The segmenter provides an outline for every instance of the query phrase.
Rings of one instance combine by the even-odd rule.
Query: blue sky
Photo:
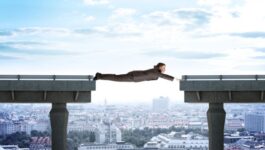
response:
[[[263,61],[265,57],[265,17],[264,2],[259,0],[188,0],[140,0],[52,0],[0,0],[0,58],[1,74],[93,74],[97,72],[108,73],[125,73],[132,70],[148,69],[158,62],[163,62],[167,64],[167,73],[177,77],[186,74],[264,74],[265,62]],[[109,99],[110,103],[148,103],[154,98],[161,96],[168,96],[172,101],[183,102],[183,93],[178,90],[178,81],[171,82],[160,79],[161,80],[139,83],[119,83],[108,81],[97,81],[97,91],[92,94],[94,103],[103,103],[105,98]]]

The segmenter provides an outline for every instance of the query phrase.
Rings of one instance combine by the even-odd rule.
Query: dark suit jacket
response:
[[[161,73],[158,69],[154,68],[151,68],[153,69],[134,71],[128,72],[128,75],[131,75],[133,78],[134,82],[146,81],[153,80],[157,80],[159,77],[172,81],[174,80],[174,77],[166,74]]]

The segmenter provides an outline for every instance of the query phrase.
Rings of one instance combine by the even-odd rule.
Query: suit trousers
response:
[[[129,73],[125,74],[118,74],[120,75],[112,74],[101,74],[99,77],[99,79],[104,80],[118,81],[121,82],[134,82],[134,78],[133,74]]]

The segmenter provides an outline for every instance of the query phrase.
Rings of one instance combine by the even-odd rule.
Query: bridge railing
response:
[[[93,76],[91,75],[0,75],[0,80],[86,80],[91,81],[93,80]]]
[[[182,80],[188,80],[186,81],[191,80],[265,80],[265,75],[183,75],[182,78]]]

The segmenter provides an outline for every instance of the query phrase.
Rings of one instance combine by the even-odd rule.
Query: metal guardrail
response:
[[[0,75],[0,80],[86,80],[91,81],[93,80],[93,76],[91,75]]]
[[[190,81],[203,80],[265,80],[265,75],[183,75],[182,78],[182,80]]]

